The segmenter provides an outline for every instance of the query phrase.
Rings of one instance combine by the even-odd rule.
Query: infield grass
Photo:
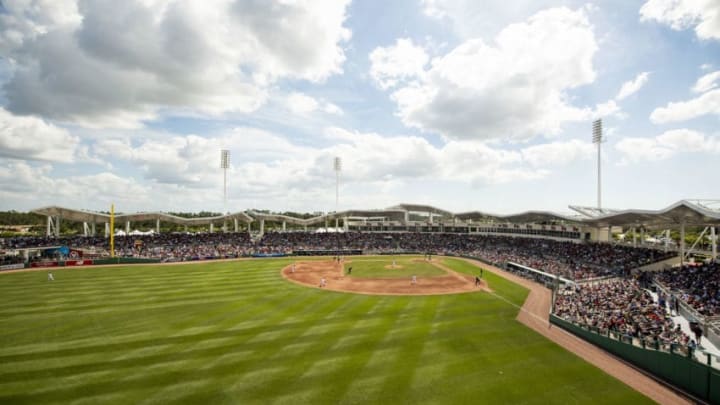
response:
[[[351,277],[360,278],[409,278],[415,275],[422,277],[445,276],[446,272],[430,263],[422,261],[420,256],[413,257],[401,256],[394,257],[392,256],[372,256],[370,257],[352,257],[344,265],[344,272],[347,274],[348,267],[352,267]],[[393,265],[393,260],[398,268],[386,268]]]
[[[517,308],[487,293],[428,296],[368,296],[306,288],[283,280],[278,270],[292,260],[263,260],[201,264],[53,270],[56,280],[48,283],[46,271],[0,275],[0,403],[150,404],[155,403],[321,404],[326,403],[498,404],[599,403],[638,404],[651,401],[514,320]],[[520,306],[528,291],[486,272],[484,276],[496,293]],[[447,264],[461,271],[473,271],[451,259]]]

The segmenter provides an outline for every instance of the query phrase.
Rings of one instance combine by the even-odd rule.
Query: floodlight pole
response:
[[[593,122],[592,127],[593,132],[592,137],[592,142],[597,145],[597,207],[600,211],[602,207],[601,192],[601,143],[604,141],[602,131],[602,119],[598,119]]]
[[[227,170],[229,166],[230,151],[226,149],[221,149],[221,159],[220,166],[223,171],[223,176],[224,180],[223,185],[223,215],[227,215]],[[226,221],[224,219],[223,224],[223,232],[227,231]]]
[[[339,181],[340,173],[342,169],[342,161],[340,157],[335,157],[334,160],[334,169],[336,176],[336,196],[335,213],[337,214],[339,207]],[[337,225],[336,227],[336,232],[337,230]]]

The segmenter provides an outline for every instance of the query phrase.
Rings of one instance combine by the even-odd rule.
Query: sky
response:
[[[274,0],[0,0],[0,209],[24,211],[50,205],[105,211],[114,203],[117,211],[234,212],[249,209],[304,212],[383,208],[402,203],[428,204],[455,212],[476,210],[505,215],[534,209],[568,213],[568,205],[597,205],[597,148],[592,143],[592,120],[603,119],[605,141],[602,145],[602,207],[660,209],[682,199],[720,199],[717,180],[720,158],[720,0],[495,1],[449,0]],[[225,204],[219,150],[230,150]],[[337,204],[333,158],[342,158]]]

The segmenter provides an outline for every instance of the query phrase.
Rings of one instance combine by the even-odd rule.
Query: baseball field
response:
[[[100,403],[141,404],[174,402],[215,404],[220,403],[264,404],[269,403],[317,404],[326,403],[416,403],[441,404],[478,403],[506,404],[591,403],[646,403],[651,401],[515,320],[528,291],[485,270],[483,279],[494,293],[482,291],[452,295],[410,296],[359,295],[303,286],[285,280],[280,271],[293,262],[286,258],[189,264],[52,270],[56,281],[48,281],[47,271],[0,274],[0,403]],[[479,269],[457,259],[441,259],[443,265],[459,273],[475,275]],[[405,272],[414,262],[403,258],[401,263]],[[366,271],[381,271],[375,261]],[[378,258],[354,258],[358,270],[360,261]]]

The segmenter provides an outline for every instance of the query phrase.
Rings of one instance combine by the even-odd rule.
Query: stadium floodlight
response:
[[[336,176],[336,201],[335,212],[338,212],[339,200],[339,179],[340,173],[342,169],[342,162],[340,157],[335,157],[334,160],[334,169]]]
[[[601,145],[604,140],[603,136],[602,123],[602,119],[598,119],[593,122],[592,127],[592,142],[597,145],[597,207],[600,211],[602,207],[601,201]]]
[[[227,170],[229,167],[230,151],[226,149],[221,149],[221,153],[220,168],[223,169],[223,175],[224,179],[223,188],[223,194],[224,214],[227,214]],[[226,226],[224,224],[224,230],[226,230]]]

